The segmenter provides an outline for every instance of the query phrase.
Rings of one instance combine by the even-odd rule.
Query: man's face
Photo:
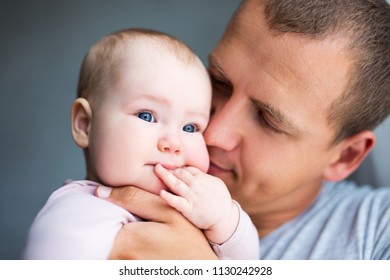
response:
[[[89,179],[96,180],[110,186],[133,185],[157,194],[164,186],[154,173],[153,169],[157,162],[170,169],[185,166],[195,166],[204,172],[208,170],[209,160],[206,145],[202,134],[208,123],[211,99],[211,88],[207,72],[198,60],[187,64],[181,61],[169,50],[161,48],[158,43],[152,44],[153,40],[144,40],[138,39],[121,59],[122,63],[118,70],[119,76],[112,87],[106,92],[99,94],[98,98],[92,100],[92,115],[89,148],[90,162],[91,167]]]
[[[210,70],[213,86],[212,118],[204,136],[209,149],[211,163],[209,173],[223,179],[234,197],[253,218],[264,213],[283,214],[283,211],[301,211],[315,198],[324,177],[322,171],[336,159],[336,151],[331,145],[335,131],[327,120],[327,113],[331,105],[344,91],[350,74],[350,64],[344,51],[345,41],[337,37],[320,40],[312,40],[292,34],[272,35],[267,28],[258,1],[247,1],[229,26],[221,41],[210,56]]]

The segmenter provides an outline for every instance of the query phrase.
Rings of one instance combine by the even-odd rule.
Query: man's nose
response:
[[[166,135],[160,138],[158,142],[158,147],[159,151],[166,153],[172,153],[170,154],[180,155],[182,152],[182,143],[179,137],[171,134],[172,135]]]
[[[208,146],[212,146],[223,149],[227,151],[233,150],[240,143],[242,135],[243,115],[245,115],[244,106],[235,100],[231,98],[222,104],[218,104],[214,109],[214,111],[207,128],[204,134],[205,141]]]

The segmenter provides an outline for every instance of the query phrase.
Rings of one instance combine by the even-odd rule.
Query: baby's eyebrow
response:
[[[144,94],[138,95],[134,97],[134,95],[131,100],[138,100],[143,99],[158,103],[164,106],[169,106],[169,102],[166,98],[162,96],[158,96],[145,93]]]
[[[136,100],[146,100],[151,101],[155,103],[159,104],[165,107],[166,108],[170,107],[170,103],[169,100],[162,96],[158,96],[145,93],[132,98],[131,100],[133,101]],[[207,123],[209,120],[209,113],[205,113],[197,111],[188,111],[187,115],[190,116],[204,119]]]
[[[210,121],[209,120],[209,114],[207,114],[200,112],[196,112],[192,111],[194,112],[188,112],[188,114],[187,115],[191,117],[200,118],[204,120],[206,122]]]

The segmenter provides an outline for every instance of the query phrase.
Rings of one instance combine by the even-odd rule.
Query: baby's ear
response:
[[[73,138],[76,144],[81,148],[87,148],[89,145],[89,136],[91,121],[92,113],[91,108],[89,103],[86,99],[82,98],[77,98],[74,102],[71,111],[71,130]]]

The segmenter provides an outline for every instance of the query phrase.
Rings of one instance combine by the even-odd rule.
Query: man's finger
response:
[[[165,222],[172,217],[172,213],[177,212],[167,204],[162,198],[157,195],[138,188],[133,186],[122,187],[118,188],[112,188],[110,192],[107,188],[102,186],[97,189],[95,194],[98,196],[118,205],[130,212],[146,220],[150,220],[158,222]]]

